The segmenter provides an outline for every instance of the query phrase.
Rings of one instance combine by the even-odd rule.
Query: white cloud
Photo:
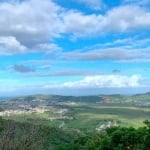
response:
[[[141,86],[140,81],[141,81],[141,77],[138,75],[127,76],[115,75],[98,75],[96,76],[88,76],[80,80],[76,81],[66,82],[62,84],[50,85],[45,85],[45,88],[122,88],[133,87],[137,87]]]
[[[111,32],[127,32],[131,30],[141,29],[145,29],[150,27],[150,13],[148,10],[144,10],[142,7],[131,5],[125,5],[127,6],[122,6],[114,8],[110,10],[105,14],[104,15],[100,14],[96,15],[97,14],[86,15],[80,12],[72,11],[66,12],[66,14],[64,16],[64,20],[66,31],[71,33],[76,37],[92,36],[105,34]]]
[[[51,0],[43,0],[45,1],[37,0],[33,0],[21,1],[13,0],[13,1],[0,2],[0,37],[11,38],[10,43],[14,40],[13,42],[16,42],[16,50],[12,48],[11,52],[9,48],[13,46],[8,43],[3,43],[4,47],[1,47],[1,54],[7,53],[10,54],[19,53],[24,51],[41,50],[46,50],[50,51],[56,49],[60,49],[58,45],[50,42],[57,38],[70,34],[73,38],[97,36],[113,32],[127,32],[131,30],[142,29],[150,29],[150,14],[149,10],[139,6],[132,5],[128,5],[116,7],[108,11],[103,14],[91,14],[87,15],[82,12],[71,10],[66,10],[56,4]],[[99,6],[100,1],[96,0],[79,0],[89,5],[95,5]]]
[[[59,35],[62,31],[61,19],[59,19],[59,13],[61,10],[61,8],[55,4],[50,0],[43,0],[45,1],[37,0],[27,0],[29,1],[25,1],[17,2],[19,1],[8,2],[4,2],[0,3],[0,36],[3,37],[12,37],[21,45],[25,45],[23,46],[28,47],[28,50],[32,49],[37,45],[39,45],[45,43],[49,43],[50,40],[59,36]],[[7,49],[6,52],[7,54]],[[13,49],[12,52],[13,54]]]
[[[26,82],[22,82],[21,80],[1,79],[0,82],[3,88],[1,90],[0,88],[0,93],[6,94],[9,95],[18,95],[18,93],[25,94],[41,93],[56,94],[65,94],[70,95],[74,94],[81,95],[89,95],[93,93],[98,93],[96,94],[104,93],[108,94],[109,93],[121,93],[124,88],[124,93],[135,93],[137,89],[144,91],[149,91],[150,79],[148,78],[144,78],[139,75],[134,74],[136,75],[127,76],[123,75],[105,75],[89,76],[83,77],[83,78],[79,80],[69,81],[63,82],[65,83],[59,82],[61,83],[54,81],[56,82],[51,81],[47,82],[41,81],[37,81],[34,85],[31,78],[31,81],[30,79]]]
[[[24,53],[27,49],[24,45],[20,45],[22,44],[18,41],[17,41],[15,37],[11,36],[7,36],[3,37],[5,36],[0,36],[0,54],[10,54],[14,53],[12,54],[19,53]]]
[[[74,37],[75,36],[77,37],[91,35],[93,33],[95,34],[99,29],[98,25],[103,21],[103,17],[100,15],[98,15],[98,16],[94,14],[90,15],[85,15],[80,12],[70,11],[63,15],[64,17],[65,28],[66,32],[71,33],[72,33]]]

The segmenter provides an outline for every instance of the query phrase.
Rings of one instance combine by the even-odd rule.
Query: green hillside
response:
[[[62,144],[69,143],[71,138],[73,140],[79,136],[79,134],[73,131],[66,130],[62,130],[58,128],[50,128],[47,126],[43,126],[35,125],[27,123],[21,123],[10,120],[5,120],[0,118],[0,150],[55,150],[57,146]]]
[[[0,102],[0,114],[2,117],[0,120],[0,150],[70,150],[113,150],[107,145],[114,145],[114,150],[126,150],[130,149],[137,150],[149,150],[147,145],[149,134],[149,122],[145,128],[143,122],[145,120],[150,120],[150,93],[145,94],[131,95],[107,95],[85,96],[71,96],[49,95],[37,95],[23,96]],[[114,138],[121,138],[121,141],[128,141],[128,143],[115,143]],[[134,141],[130,140],[130,136],[135,136]],[[138,140],[141,135],[142,142]],[[125,139],[129,137],[129,141]],[[113,129],[112,131],[107,129]]]
[[[142,127],[137,129],[133,128],[113,127],[108,128],[104,131],[99,132],[95,132],[88,134],[84,134],[84,135],[73,130],[64,130],[57,128],[50,128],[46,126],[32,125],[34,124],[25,123],[21,123],[10,120],[8,120],[0,119],[0,149],[3,150],[130,150],[128,149],[137,150],[149,150],[150,144],[150,123],[149,121],[145,121],[145,126]]]

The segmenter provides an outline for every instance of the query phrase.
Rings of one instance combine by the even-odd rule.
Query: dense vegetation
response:
[[[132,127],[128,128],[118,127],[114,127],[108,128],[105,132],[101,133],[96,133],[92,135],[88,135],[77,139],[71,144],[60,146],[59,150],[150,150],[150,123],[149,121],[145,121],[145,127],[143,127],[136,129]]]
[[[72,130],[73,131],[64,130],[57,128],[50,128],[46,126],[32,125],[34,124],[24,123],[20,123],[9,120],[0,119],[0,149],[3,150],[150,150],[150,123],[149,121],[145,121],[145,126],[140,128],[136,129],[132,127],[128,128],[122,127],[112,127],[105,130],[107,131],[96,132],[91,134],[85,135],[84,136]]]
[[[150,121],[145,121],[144,125],[142,121],[150,119],[150,106],[149,102],[150,98],[150,92],[145,94],[142,94],[130,96],[116,95],[82,96],[75,97],[71,96],[45,95],[34,95],[14,98],[10,100],[5,100],[0,102],[0,111],[2,118],[0,118],[0,150],[150,150]]]
[[[32,125],[34,124],[25,123],[21,123],[15,122],[11,120],[5,120],[0,118],[0,150],[54,150],[59,145],[61,145],[65,143],[69,143],[70,141],[70,139],[74,139],[77,138],[78,134],[73,131],[65,131],[58,128],[50,128],[46,126]]]

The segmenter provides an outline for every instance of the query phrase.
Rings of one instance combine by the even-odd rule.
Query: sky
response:
[[[130,94],[150,91],[150,5],[150,0],[66,0],[0,0],[0,96],[9,96],[35,94],[39,93],[44,94],[77,95],[110,94]]]

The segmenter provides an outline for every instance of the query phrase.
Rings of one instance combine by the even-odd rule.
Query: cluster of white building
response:
[[[96,131],[102,131],[113,126],[118,126],[118,124],[116,120],[112,121],[109,121],[105,124],[103,124],[96,128]]]
[[[35,108],[34,108],[26,110],[22,109],[14,110],[7,110],[0,112],[0,116],[8,116],[19,115],[24,114],[37,113],[45,113],[43,112],[48,111],[48,109],[37,107]]]

